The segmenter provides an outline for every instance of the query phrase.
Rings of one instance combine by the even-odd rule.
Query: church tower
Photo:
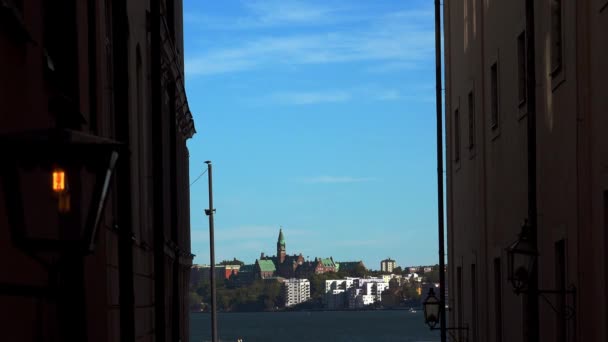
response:
[[[279,262],[279,264],[281,264],[285,261],[286,255],[286,246],[284,237],[282,231],[282,227],[280,230],[278,239],[277,244],[277,258]]]

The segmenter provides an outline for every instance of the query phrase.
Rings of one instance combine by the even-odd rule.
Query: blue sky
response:
[[[210,1],[186,0],[184,7],[186,87],[198,133],[189,141],[191,181],[205,169],[204,160],[213,160],[217,261],[234,257],[251,264],[260,253],[275,254],[279,226],[283,226],[288,254],[301,253],[306,257],[331,256],[337,261],[363,260],[369,268],[378,269],[380,260],[390,256],[400,265],[433,264],[437,261],[434,72],[434,34],[433,1],[400,1],[291,1],[287,0],[241,1]],[[192,247],[196,263],[209,263],[208,221],[203,211],[208,205],[206,175],[191,187]]]

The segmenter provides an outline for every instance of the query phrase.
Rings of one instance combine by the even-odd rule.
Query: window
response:
[[[476,142],[475,125],[475,110],[474,95],[472,91],[468,93],[468,98],[469,132],[469,150],[474,150]]]
[[[559,291],[566,291],[566,271],[565,248],[565,240],[560,240],[555,243],[555,276],[556,290]],[[558,313],[555,314],[556,320],[555,319],[556,327],[556,342],[567,342],[567,323],[565,315],[564,315],[566,303],[566,296],[565,292],[560,293],[562,294],[557,294],[556,299],[557,299],[556,306]]]
[[[527,70],[526,68],[527,64],[526,43],[526,32],[524,30],[517,38],[518,67],[518,87],[519,95],[518,97],[520,106],[525,103],[526,99],[527,85],[527,78],[526,74]]]
[[[476,265],[471,263],[471,294],[472,302],[471,300],[472,310],[471,309],[472,317],[471,321],[472,339],[473,342],[478,342],[478,331],[477,327],[478,323],[478,292],[476,280]]]
[[[459,111],[460,110],[456,109],[454,115],[454,161],[459,163],[460,159],[460,137],[461,139],[460,132],[460,120]]]
[[[490,83],[491,87],[491,127],[494,131],[498,128],[499,122],[499,100],[498,95],[499,97],[498,90],[498,68],[497,63],[493,63],[491,67],[490,77],[491,77]]]
[[[551,70],[552,75],[558,74],[561,69],[562,65],[562,42],[562,0],[551,0]]]
[[[502,342],[502,285],[501,262],[501,258],[494,258],[494,291],[495,313],[495,331],[496,337],[495,342]]]
[[[46,1],[43,5],[43,46],[46,59],[47,73],[47,79],[52,87],[60,94],[74,104],[78,105],[79,101],[78,66],[76,19],[76,3],[73,1],[66,1],[56,2]]]

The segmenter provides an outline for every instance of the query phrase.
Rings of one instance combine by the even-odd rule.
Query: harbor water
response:
[[[424,323],[422,311],[413,312],[402,310],[388,310],[386,311],[347,311],[281,312],[225,313],[218,313],[218,327],[220,342],[236,342],[240,340],[244,342],[268,342],[273,341],[288,342],[365,342],[369,341],[380,342],[398,341],[411,342],[439,342],[439,331],[431,331]],[[211,341],[210,324],[210,313],[190,313],[190,342],[202,342]]]

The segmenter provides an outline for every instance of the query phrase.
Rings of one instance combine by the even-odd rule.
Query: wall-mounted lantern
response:
[[[571,319],[575,317],[576,313],[576,287],[571,284],[568,288],[558,289],[531,289],[529,285],[531,277],[535,277],[537,260],[539,255],[537,249],[536,244],[532,237],[534,233],[533,229],[526,220],[523,225],[516,241],[506,248],[508,263],[508,278],[516,295],[523,293],[543,299],[551,308],[556,313],[562,316],[566,319]],[[559,308],[551,302],[544,294],[561,295],[564,299],[566,295],[571,295],[573,304],[571,306],[564,303]]]
[[[430,288],[427,297],[423,303],[424,314],[425,322],[431,329],[434,329],[439,322],[439,311],[440,301],[436,296],[433,288]]]
[[[425,323],[429,326],[431,330],[439,330],[443,329],[450,334],[452,340],[457,341],[461,340],[464,341],[468,341],[468,326],[456,327],[447,327],[443,328],[436,325],[440,324],[440,305],[444,305],[437,297],[433,288],[431,287],[428,292],[427,297],[423,303]]]
[[[112,176],[122,145],[111,140],[76,131],[65,129],[50,129],[46,130],[0,136],[0,145],[3,160],[0,172],[5,205],[10,227],[11,237],[17,247],[34,252],[45,251],[70,251],[86,254],[92,252],[95,246],[96,231],[102,216]]]
[[[536,265],[538,254],[535,244],[533,243],[531,235],[532,229],[526,220],[523,224],[517,240],[510,245],[506,250],[507,254],[507,277],[513,287],[514,291],[518,294],[527,290],[531,273]]]

